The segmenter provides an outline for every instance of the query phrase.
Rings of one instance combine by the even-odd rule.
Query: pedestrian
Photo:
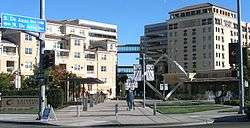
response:
[[[133,90],[132,92],[131,88],[129,88],[127,96],[128,103],[128,107],[130,111],[133,107]]]

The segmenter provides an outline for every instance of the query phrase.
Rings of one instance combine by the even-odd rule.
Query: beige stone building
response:
[[[208,3],[204,3],[185,7],[175,10],[169,13],[171,17],[163,24],[168,24],[168,27],[164,29],[166,30],[163,34],[167,33],[167,37],[166,42],[168,56],[179,63],[187,72],[194,72],[225,69],[230,69],[229,60],[229,43],[238,43],[237,17],[236,12],[219,6]],[[249,46],[250,42],[250,25],[243,21],[241,25],[242,29],[242,41],[245,46]],[[170,73],[181,72],[174,63],[168,60],[168,72]],[[159,32],[163,32],[163,30],[158,28]],[[159,27],[159,25],[156,26]]]
[[[3,39],[1,38],[2,34],[0,31],[0,72],[5,73],[15,73],[16,70],[17,72],[18,64],[18,49],[17,45],[5,39]]]
[[[86,85],[86,89],[91,93],[96,93],[97,91],[101,91],[107,94],[109,98],[115,97],[116,79],[117,49],[116,51],[117,39],[117,26],[115,25],[101,23],[92,21],[82,20],[65,20],[61,21],[49,20],[47,23],[47,29],[45,39],[45,46],[44,50],[51,50],[55,51],[55,65],[58,65],[62,68],[79,76],[84,78],[91,77],[97,78],[105,82],[104,84],[98,85]],[[17,43],[20,48],[20,67],[21,75],[28,76],[33,74],[33,66],[38,63],[38,43],[36,38],[28,34],[20,32],[15,31],[5,32],[4,36],[11,39],[12,41]]]

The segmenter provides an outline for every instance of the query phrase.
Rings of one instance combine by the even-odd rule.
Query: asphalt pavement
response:
[[[0,114],[0,128],[5,127],[11,128],[20,127],[60,127],[88,127],[92,126],[97,127],[143,127],[173,127],[177,126],[186,127],[186,126],[196,127],[191,125],[200,125],[204,126],[221,127],[242,125],[242,127],[248,126],[250,127],[249,123],[245,123],[244,117],[235,113],[218,113],[218,110],[194,113],[184,114],[164,114],[156,113],[156,115],[153,115],[153,111],[150,107],[142,108],[140,103],[137,102],[134,110],[130,111],[127,110],[126,101],[106,101],[106,102],[93,106],[95,107],[88,108],[88,111],[80,111],[80,115],[77,117],[77,106],[69,106],[62,109],[55,111],[57,120],[50,120],[47,122],[42,122],[35,120],[37,115],[27,114]],[[115,106],[117,103],[119,107],[117,117],[115,114]],[[211,123],[216,122],[215,125]],[[11,121],[14,124],[10,124]],[[227,124],[228,122],[233,124]],[[51,125],[45,125],[49,123]],[[55,124],[57,126],[51,126]]]
[[[200,125],[182,126],[170,126],[166,125],[148,126],[120,126],[123,128],[249,128],[250,126],[250,122],[223,122],[221,123],[216,123],[204,125]],[[30,125],[21,124],[5,123],[0,123],[0,128],[72,128],[72,127],[60,126],[41,125]],[[112,126],[107,126],[104,128],[115,128]],[[83,128],[79,126],[77,127],[73,127],[74,128]],[[94,128],[96,127],[91,127]],[[85,127],[87,128],[87,126]],[[90,126],[89,128],[91,128]],[[97,126],[96,128],[98,128]]]

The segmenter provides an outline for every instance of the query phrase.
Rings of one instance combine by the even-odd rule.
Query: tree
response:
[[[1,91],[13,89],[14,87],[14,83],[12,81],[14,80],[14,76],[11,74],[4,73],[0,73],[0,89]]]
[[[44,74],[46,81],[46,86],[47,84],[49,88],[60,88],[64,89],[62,88],[66,85],[66,81],[68,77],[76,77],[76,75],[67,71],[66,70],[61,68],[58,66],[54,66],[53,68],[49,68],[46,70],[45,70]]]
[[[121,97],[125,97],[125,84],[128,78],[128,76],[126,75],[118,75],[117,78],[117,87],[118,91],[117,89],[118,95],[119,93]]]
[[[35,75],[27,77],[22,77],[22,89],[38,89],[39,87],[37,81],[35,77]]]

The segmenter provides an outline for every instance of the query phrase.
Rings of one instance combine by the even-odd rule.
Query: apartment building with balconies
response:
[[[16,44],[7,40],[7,39],[2,38],[2,35],[0,31],[0,72],[5,73],[11,73],[11,74],[16,72],[18,68],[18,48]]]
[[[96,93],[98,90],[109,95],[107,96],[111,98],[115,97],[116,79],[117,49],[116,51],[117,39],[117,26],[115,25],[108,24],[91,21],[83,20],[64,20],[60,21],[52,20],[47,20],[47,29],[45,37],[45,43],[44,50],[53,50],[55,53],[55,65],[58,65],[62,68],[76,75],[84,78],[91,77],[97,78],[104,81],[104,84],[98,85],[86,85],[85,89],[92,93]],[[28,76],[33,75],[33,71],[34,67],[38,62],[38,42],[34,36],[17,31],[9,31],[4,34],[5,37],[9,38],[19,46],[20,46],[20,67],[21,75]]]

